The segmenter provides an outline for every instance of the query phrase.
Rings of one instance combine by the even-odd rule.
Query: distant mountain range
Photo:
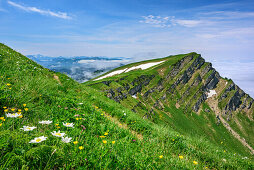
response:
[[[129,62],[129,58],[117,57],[111,58],[103,56],[81,56],[65,57],[61,56],[57,57],[51,57],[38,54],[36,55],[28,55],[26,56],[41,65],[49,69],[54,71],[63,73],[69,76],[79,82],[84,82],[102,74],[110,70],[124,65]]]

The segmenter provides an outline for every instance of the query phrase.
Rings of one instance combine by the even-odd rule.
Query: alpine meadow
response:
[[[194,52],[186,54],[173,55],[163,58],[142,61],[125,65],[110,71],[102,75],[83,83],[79,83],[66,75],[45,68],[4,44],[0,44],[0,169],[154,169],[254,169],[254,120],[254,100],[229,78],[223,78],[213,67],[211,63],[205,61],[200,54]]]

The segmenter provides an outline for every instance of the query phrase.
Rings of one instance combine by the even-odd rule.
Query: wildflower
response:
[[[18,112],[21,112],[21,109],[18,109]]]
[[[77,141],[72,142],[76,145],[77,143],[78,145],[78,141]]]
[[[76,120],[79,120],[79,118],[76,118]]]
[[[19,129],[23,129],[25,131],[31,131],[37,127],[35,127],[23,126],[24,127]]]
[[[63,123],[64,126],[68,127],[72,127],[73,129],[74,124],[72,123]]]
[[[179,155],[179,158],[182,159],[183,159],[183,156]]]
[[[23,109],[26,111],[28,111],[28,108]]]
[[[46,121],[39,121],[40,124],[51,124],[53,122],[49,120]]]
[[[4,106],[3,108],[5,109],[8,108]]]
[[[8,88],[11,90],[13,88]]]
[[[8,83],[5,85],[9,86],[12,85]]]
[[[193,164],[197,165],[199,163],[197,161],[193,161]]]
[[[70,143],[70,142],[72,138],[70,137],[71,138],[66,137],[62,137],[62,142],[66,143]]]
[[[79,146],[79,150],[81,150],[85,148],[83,146]]]
[[[60,128],[58,125],[56,128]]]
[[[115,144],[115,141],[112,141],[112,144]]]
[[[8,109],[5,109],[4,112],[8,112]]]
[[[105,144],[108,142],[105,140],[101,141]]]
[[[16,112],[20,115],[22,113],[20,112]]]
[[[4,117],[0,117],[0,120],[4,120]]]
[[[6,115],[7,117],[16,118],[20,116],[22,116],[17,113],[11,114],[12,113],[7,113]]]
[[[103,114],[100,115],[103,116]]]
[[[59,126],[59,124],[54,124],[57,126]]]
[[[223,144],[222,140],[221,143],[222,144]]]
[[[60,133],[60,131],[56,132],[57,131],[54,131],[50,133],[53,134],[51,135],[58,137],[62,137],[66,134],[64,133]]]
[[[39,143],[46,140],[48,138],[46,137],[43,136],[35,138],[28,143]]]
[[[26,107],[26,104],[23,104],[24,107]]]
[[[11,111],[15,111],[15,108],[12,108]]]
[[[175,139],[172,139],[173,142]]]
[[[162,159],[163,157],[163,155],[160,155],[159,158]]]
[[[105,138],[105,136],[98,136],[101,138]]]
[[[2,123],[0,123],[0,126],[2,126]]]
[[[226,150],[223,151],[226,152]]]
[[[105,136],[108,135],[108,132],[105,132],[104,134]]]
[[[18,116],[18,118],[23,118],[23,115],[19,115],[21,116]]]

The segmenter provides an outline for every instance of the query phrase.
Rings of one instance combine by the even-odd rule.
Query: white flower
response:
[[[51,135],[58,137],[62,137],[66,134],[64,133],[60,133],[60,131],[56,132],[57,131],[54,131],[50,133],[53,134]]]
[[[23,129],[25,131],[31,131],[37,127],[35,127],[23,126],[24,127],[19,129]]]
[[[74,124],[72,123],[63,123],[64,126],[68,127],[72,127],[73,129]]]
[[[126,116],[126,113],[124,111],[124,116]]]
[[[46,140],[47,138],[48,137],[41,136],[36,138],[35,138],[28,143],[39,143]]]
[[[70,137],[71,138],[66,137],[62,137],[62,142],[67,143],[71,142],[72,138]]]
[[[49,120],[46,121],[39,121],[40,124],[51,124],[53,122]]]
[[[13,113],[7,113],[6,115],[7,117],[16,118],[23,115],[16,113],[11,114]]]

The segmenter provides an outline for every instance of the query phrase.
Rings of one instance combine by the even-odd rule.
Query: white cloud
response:
[[[179,19],[175,19],[175,16],[168,16],[164,17],[158,16],[149,15],[147,16],[142,16],[143,20],[139,21],[142,23],[149,24],[153,26],[154,27],[160,27],[164,28],[165,27],[169,27],[178,25],[186,27],[195,27],[201,24],[207,24],[208,22],[209,21],[195,20]]]
[[[7,1],[10,5],[23,10],[27,12],[35,12],[40,14],[43,15],[51,16],[64,19],[72,19],[72,17],[68,16],[67,13],[61,12],[53,12],[49,10],[42,10],[35,7],[27,7],[16,3],[11,1]]]
[[[147,16],[142,16],[142,17],[144,20],[139,21],[142,23],[150,24],[154,26],[155,27],[170,27],[170,24],[169,19],[173,17],[165,17],[157,16],[149,15]]]
[[[199,25],[203,22],[199,20],[183,20],[177,19],[179,20],[172,20],[172,22],[174,22],[179,25],[186,27],[194,27]]]

